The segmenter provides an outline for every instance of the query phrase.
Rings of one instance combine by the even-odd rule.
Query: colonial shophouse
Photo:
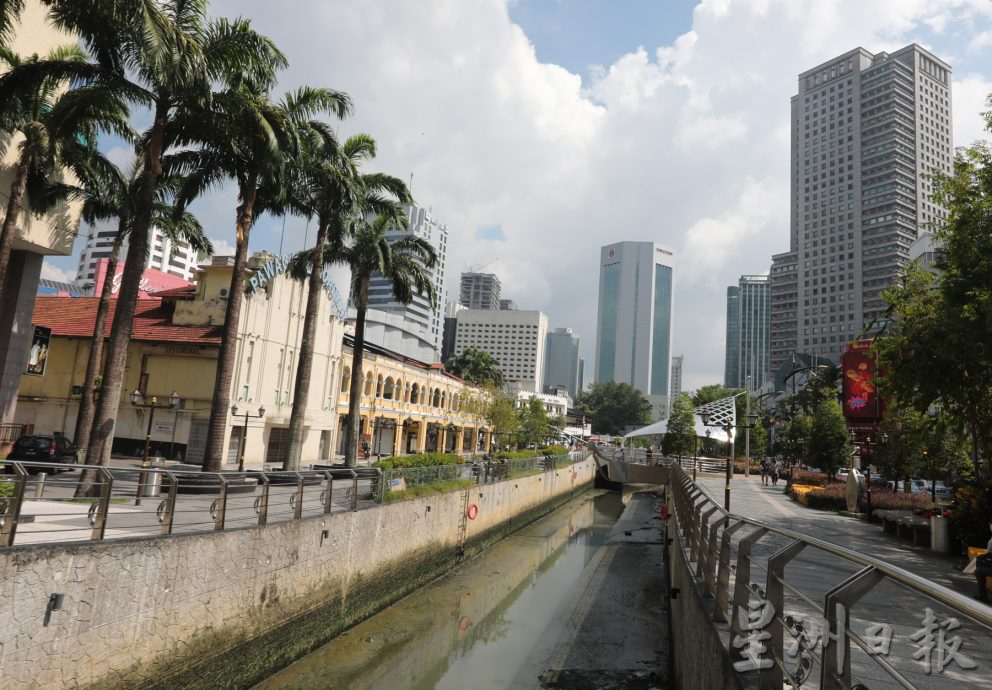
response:
[[[198,464],[202,459],[226,300],[232,267],[228,257],[215,257],[211,264],[199,268],[197,285],[153,294],[139,301],[115,431],[114,453],[137,454],[143,447],[150,420],[153,454]],[[241,439],[245,437],[245,467],[283,462],[288,440],[288,427],[306,299],[306,285],[284,276],[285,261],[262,252],[249,259],[251,274],[242,306],[232,390],[232,405],[226,427],[228,466],[238,463]],[[465,410],[474,389],[432,366],[372,347],[366,355],[368,405],[363,404],[363,438],[383,454],[435,447],[467,448],[485,436],[482,422]],[[22,377],[15,420],[28,432],[73,434],[96,309],[96,297],[37,297],[33,319],[41,356]],[[350,348],[343,354],[345,304],[330,277],[326,276],[320,304],[309,400],[306,407],[303,463],[334,461],[333,449],[341,449],[339,418],[347,409],[347,388],[350,375]],[[174,408],[167,401],[174,392],[180,403]],[[153,410],[146,406],[154,397],[160,406]],[[134,391],[140,404],[131,404]],[[336,282],[347,285],[347,275]]]

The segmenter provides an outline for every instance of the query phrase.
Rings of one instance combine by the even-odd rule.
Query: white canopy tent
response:
[[[698,407],[693,410],[695,432],[697,437],[708,437],[720,442],[734,441],[736,429],[736,407],[735,398],[744,392],[734,396],[714,401]],[[636,430],[625,435],[624,439],[640,436],[663,434],[667,432],[668,419],[664,419]],[[702,413],[708,413],[710,417],[710,426],[704,425],[702,419]],[[727,434],[726,425],[728,421],[732,425],[729,438]]]

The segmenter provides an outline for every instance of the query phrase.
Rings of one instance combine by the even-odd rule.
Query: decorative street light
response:
[[[708,411],[703,410],[700,414],[704,426],[710,426],[724,429],[727,435],[728,449],[728,454],[726,468],[725,503],[724,508],[729,514],[730,508],[730,500],[731,484],[733,469],[732,445],[730,441],[731,433],[734,428],[747,429],[754,428],[757,422],[758,416],[756,413],[747,414],[748,424],[739,425],[735,425],[729,420],[724,424],[715,423],[710,425],[710,421],[712,414]]]
[[[156,408],[168,408],[177,409],[181,401],[179,396],[174,390],[170,395],[167,404],[158,404],[157,397],[153,396],[148,403],[143,402],[143,394],[136,388],[130,396],[131,402],[134,407],[149,408],[149,413],[143,457],[142,467],[149,467],[149,458],[151,435],[154,413]]]
[[[265,414],[265,410],[264,406],[260,406],[256,414],[251,415],[247,406],[243,415],[238,412],[238,404],[234,403],[231,408],[232,416],[244,416],[244,423],[242,427],[242,431],[239,452],[238,472],[244,472],[244,463],[248,421],[249,417],[255,417],[262,418]]]

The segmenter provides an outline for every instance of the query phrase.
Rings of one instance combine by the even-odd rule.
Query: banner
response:
[[[43,376],[45,372],[49,352],[51,333],[51,329],[43,326],[35,326],[33,340],[25,373],[29,375]]]
[[[841,355],[841,364],[843,375],[843,405],[845,417],[849,419],[876,420],[881,417],[882,406],[875,383],[876,376],[875,355],[866,349],[854,346]]]

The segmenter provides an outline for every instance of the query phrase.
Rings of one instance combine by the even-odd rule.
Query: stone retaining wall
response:
[[[0,688],[117,687],[246,687],[448,570],[466,554],[475,553],[546,513],[592,485],[595,467],[591,458],[567,468],[361,511],[341,513],[260,527],[182,536],[0,549]],[[52,613],[49,625],[43,625],[49,594],[64,593],[64,609]],[[479,508],[474,520],[466,519],[468,505]]]

